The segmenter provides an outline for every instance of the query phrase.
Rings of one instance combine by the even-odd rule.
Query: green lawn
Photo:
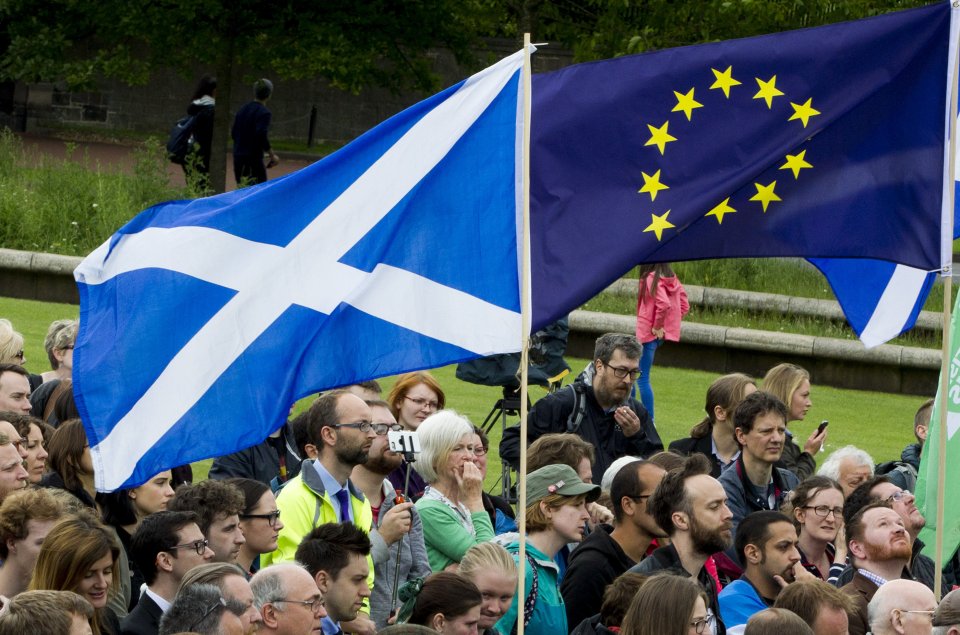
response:
[[[912,441],[912,421],[915,410],[922,402],[923,398],[874,392],[840,389],[816,385],[812,389],[813,406],[804,422],[790,424],[801,443],[823,418],[831,421],[826,447],[827,452],[847,444],[854,444],[867,450],[877,462],[897,458],[904,446]],[[690,428],[702,418],[706,389],[717,375],[705,372],[655,366],[652,377],[657,403],[657,427],[665,443],[687,435]],[[0,317],[7,317],[24,336],[28,368],[34,373],[48,369],[42,343],[47,327],[52,320],[78,316],[77,306],[0,298]],[[456,379],[454,366],[448,366],[433,371],[447,393],[447,405],[464,414],[477,424],[481,423],[501,395],[500,388],[473,385]],[[497,451],[489,455],[487,486],[491,488],[500,476],[500,464]],[[204,478],[209,468],[209,460],[194,465],[197,478]],[[587,360],[570,358],[569,362],[576,375],[585,365]],[[543,388],[533,386],[529,394],[534,401],[546,394]],[[501,432],[496,428],[491,435],[491,447],[496,449]],[[380,380],[385,394],[393,384],[394,378]],[[312,399],[306,398],[297,405],[298,411],[308,406]]]

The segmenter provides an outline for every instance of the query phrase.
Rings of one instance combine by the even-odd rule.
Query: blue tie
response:
[[[348,490],[344,488],[335,493],[335,497],[337,498],[340,510],[340,522],[350,522],[349,505],[350,505],[349,494]]]

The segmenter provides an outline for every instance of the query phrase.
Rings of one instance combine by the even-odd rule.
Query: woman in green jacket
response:
[[[482,475],[475,462],[474,426],[464,417],[451,410],[444,410],[432,415],[422,422],[417,431],[422,451],[415,466],[428,484],[423,496],[416,504],[422,523],[425,544],[431,568],[435,572],[454,569],[468,549],[476,544],[491,540],[495,535],[490,519],[483,506],[482,495]]]

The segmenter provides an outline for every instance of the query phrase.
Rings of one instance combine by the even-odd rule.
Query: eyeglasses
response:
[[[820,517],[825,518],[829,516],[832,512],[835,518],[842,518],[843,507],[830,507],[825,505],[811,506],[807,505],[802,507],[802,509],[813,509],[815,514]]]
[[[275,527],[282,511],[276,510],[265,514],[240,514],[239,519],[266,519],[271,528]]]
[[[368,435],[373,430],[377,436],[381,436],[385,434],[389,431],[400,431],[404,428],[399,424],[374,423],[368,422],[355,422],[357,423],[338,424],[334,425],[335,428],[352,428],[357,429],[363,433]]]
[[[13,357],[21,360],[21,361],[25,358],[24,350],[21,349],[21,350],[16,353]]]
[[[907,610],[897,608],[899,609],[892,609],[901,613],[916,614],[924,616],[930,621],[932,622],[935,611],[933,610]]]
[[[474,446],[474,448],[473,452],[475,456],[483,456],[487,454],[488,450],[481,446]]]
[[[706,630],[712,633],[712,625],[715,619],[715,617],[711,611],[703,618],[694,621],[689,624],[695,629],[696,633],[701,634]]]
[[[277,603],[284,602],[297,604],[309,607],[312,612],[317,612],[325,606],[325,600],[322,596],[318,596],[311,599],[305,600],[280,599],[275,602]]]
[[[604,365],[611,370],[614,374],[616,378],[621,379],[625,378],[629,375],[630,379],[633,380],[637,378],[640,372],[639,369],[633,369],[627,368],[617,367],[610,365]]]
[[[636,495],[638,496],[625,495],[629,498],[633,500],[642,502],[643,501],[651,497],[652,495],[653,494],[649,495]]]
[[[195,631],[199,625],[203,623],[214,611],[221,607],[225,609],[227,608],[227,601],[221,596],[217,601],[204,611],[200,618],[193,622],[189,628],[191,631]]]
[[[429,410],[436,411],[439,407],[439,402],[421,398],[416,398],[405,396],[404,398],[408,400],[419,408],[421,409],[425,407]]]
[[[181,548],[191,548],[199,555],[203,555],[209,543],[209,541],[205,539],[198,540],[173,546],[168,550],[175,550]]]
[[[910,492],[901,490],[896,492],[890,496],[883,500],[890,505],[893,502],[900,502],[904,498],[908,496],[913,496]]]

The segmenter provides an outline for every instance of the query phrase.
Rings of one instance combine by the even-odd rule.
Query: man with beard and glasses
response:
[[[373,521],[369,499],[350,480],[351,470],[367,461],[369,452],[377,435],[373,425],[371,408],[361,399],[345,390],[334,390],[321,395],[300,418],[299,423],[308,442],[317,448],[317,458],[304,460],[299,475],[288,482],[277,497],[277,506],[282,515],[284,526],[279,533],[277,551],[261,556],[262,566],[294,560],[296,550],[305,535],[321,524],[351,522],[364,531],[369,531]]]
[[[416,508],[409,502],[396,503],[401,492],[395,489],[387,477],[400,465],[403,456],[389,449],[388,432],[402,430],[385,401],[366,401],[372,411],[376,438],[373,442],[366,462],[353,468],[350,479],[371,504],[374,525],[369,534],[375,581],[370,600],[371,618],[379,629],[386,628],[392,609],[390,605],[397,569],[397,558],[400,553],[399,584],[429,575],[431,571],[424,541],[422,524]]]
[[[775,467],[781,456],[786,438],[787,408],[775,397],[767,393],[759,391],[746,397],[734,410],[734,431],[741,453],[734,463],[721,473],[719,480],[727,495],[729,508],[733,514],[733,531],[735,537],[739,523],[751,512],[766,510],[778,510],[786,496],[799,482],[796,476],[788,470]],[[729,566],[731,577],[737,577],[743,566],[733,548],[727,550],[726,555],[732,562],[721,568],[726,570]]]
[[[594,484],[601,482],[603,474],[615,459],[627,455],[645,458],[663,449],[663,444],[655,427],[646,410],[639,401],[629,397],[632,385],[637,376],[642,347],[633,336],[609,332],[597,339],[595,347],[592,378],[586,372],[565,389],[547,395],[538,401],[529,412],[527,443],[532,443],[544,434],[569,432],[577,434],[597,449],[592,467]],[[518,470],[521,449],[518,426],[505,429],[500,446],[501,459]]]
[[[610,494],[614,517],[613,525],[599,524],[571,554],[561,585],[561,593],[564,598],[568,624],[572,628],[600,612],[605,588],[619,576],[645,558],[654,539],[666,536],[649,512],[649,500],[667,471],[647,461],[639,460],[623,466],[611,483]]]
[[[869,631],[868,604],[880,587],[888,581],[901,578],[905,567],[912,555],[909,537],[899,514],[884,502],[867,504],[851,518],[846,528],[849,552],[856,570],[851,582],[841,587],[841,591],[851,596],[856,604],[856,611],[850,615],[849,629],[850,635],[864,635]]]
[[[773,606],[781,589],[798,579],[813,579],[812,575],[800,566],[797,531],[788,517],[776,511],[760,511],[748,515],[742,522],[738,531],[735,544],[740,561],[744,563],[744,576],[725,587],[718,596],[722,619],[727,628],[746,623],[753,614]]]
[[[682,466],[666,473],[647,503],[649,513],[670,538],[670,544],[659,548],[630,571],[649,575],[662,571],[696,578],[709,599],[707,608],[716,617],[716,635],[725,635],[725,627],[720,617],[716,583],[704,565],[710,556],[729,547],[732,540],[732,514],[726,503],[727,496],[719,482],[710,475],[711,467],[710,461],[700,453],[686,458]]]
[[[912,544],[912,555],[907,567],[908,576],[934,590],[935,564],[931,558],[921,553],[925,545],[917,536],[926,523],[925,518],[915,505],[915,498],[913,494],[893,484],[887,476],[880,475],[870,478],[855,489],[845,501],[843,514],[846,523],[862,508],[869,503],[882,501],[887,503],[901,518]],[[838,577],[838,585],[842,586],[852,580],[854,573],[854,567],[847,567]],[[944,584],[944,593],[950,589],[950,584]],[[948,567],[944,568],[944,575],[948,574]]]

